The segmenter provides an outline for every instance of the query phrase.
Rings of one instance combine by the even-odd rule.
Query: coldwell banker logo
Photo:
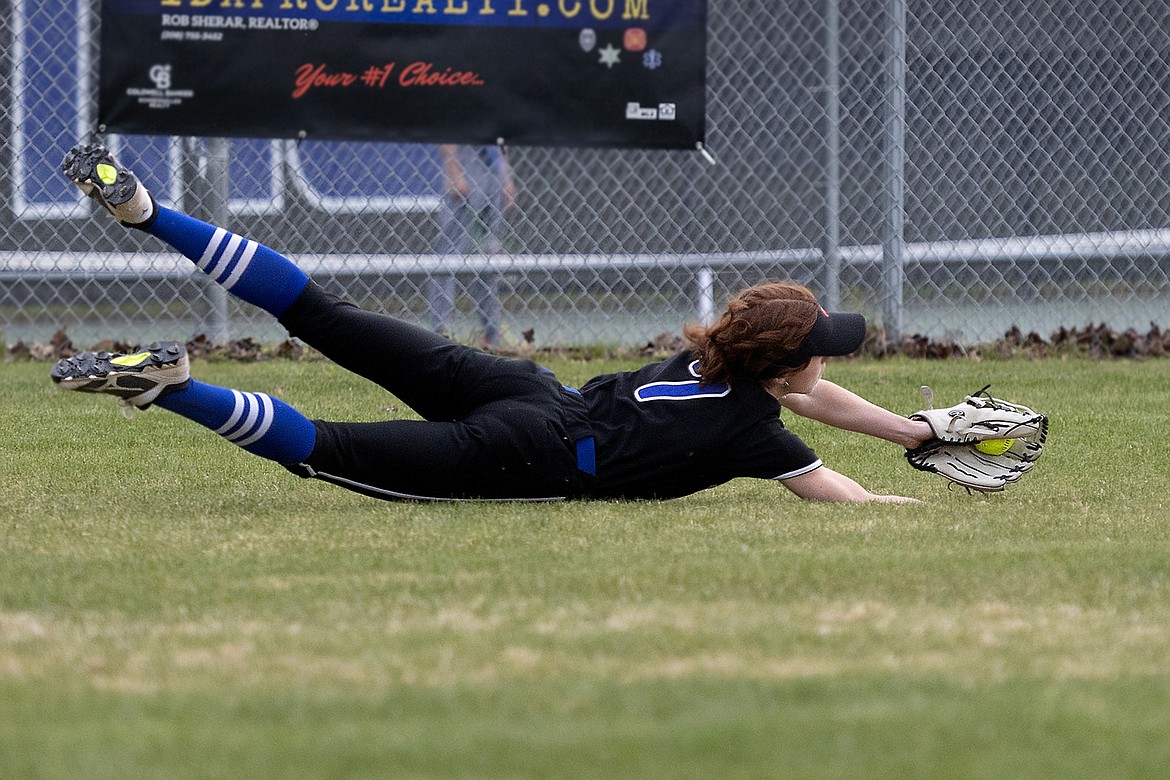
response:
[[[151,67],[149,71],[149,77],[156,89],[165,91],[171,88],[171,65],[156,64]]]
[[[149,67],[147,75],[153,86],[149,88],[133,87],[127,89],[126,93],[129,97],[136,98],[138,104],[153,109],[163,109],[178,105],[194,96],[194,91],[189,89],[173,89],[172,64],[155,64]]]

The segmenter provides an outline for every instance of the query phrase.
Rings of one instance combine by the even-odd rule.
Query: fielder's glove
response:
[[[1048,417],[1026,407],[986,395],[986,387],[961,403],[946,409],[927,409],[911,415],[912,419],[925,420],[931,427],[936,437],[905,453],[909,463],[916,469],[936,473],[967,489],[986,492],[1001,491],[1009,484],[1019,481],[1032,467],[1042,454],[1048,431]],[[924,396],[929,397],[929,388],[923,388]]]
[[[927,422],[931,427],[935,438],[947,443],[970,443],[993,439],[1027,438],[1037,435],[1047,423],[1047,417],[1026,407],[995,398],[985,393],[990,386],[986,386],[975,394],[969,396],[961,403],[945,409],[927,409],[911,414],[910,418]],[[924,397],[931,397],[930,388],[923,387]]]

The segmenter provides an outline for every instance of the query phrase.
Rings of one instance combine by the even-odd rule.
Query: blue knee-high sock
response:
[[[316,429],[312,422],[291,406],[264,393],[237,391],[192,380],[187,388],[163,396],[154,404],[207,427],[248,452],[284,464],[301,463],[309,457],[315,443]]]
[[[291,260],[263,245],[166,207],[158,206],[154,220],[144,227],[145,231],[169,244],[195,263],[197,267],[238,298],[259,307],[275,316],[281,315],[303,290],[309,279]]]

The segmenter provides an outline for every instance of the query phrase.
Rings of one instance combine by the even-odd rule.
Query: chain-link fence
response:
[[[970,343],[995,339],[1013,324],[1046,336],[1056,329],[1105,322],[1119,329],[1166,321],[1170,275],[1170,1],[1166,0],[929,0],[721,0],[710,3],[708,62],[708,143],[715,164],[696,152],[507,148],[518,191],[499,250],[455,256],[436,248],[441,232],[442,169],[437,149],[425,146],[128,137],[107,139],[161,200],[271,245],[362,304],[426,322],[437,279],[456,276],[455,312],[447,327],[462,341],[479,337],[478,303],[493,286],[502,308],[504,339],[547,345],[637,344],[711,314],[731,291],[765,279],[788,278],[809,284],[830,306],[861,310],[892,334],[918,334]],[[227,298],[160,243],[96,215],[56,170],[63,152],[93,128],[98,2],[0,1],[0,101],[7,121],[0,142],[5,194],[0,203],[0,325],[8,342],[45,339],[63,325],[77,343],[190,336],[284,338],[268,318]]]

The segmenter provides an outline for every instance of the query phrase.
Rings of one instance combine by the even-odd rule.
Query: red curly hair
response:
[[[726,310],[714,324],[706,326],[691,323],[685,326],[684,334],[698,357],[700,373],[704,384],[725,383],[735,375],[761,381],[792,374],[804,368],[810,360],[805,359],[793,366],[784,360],[795,351],[812,328],[821,310],[813,293],[801,285],[793,283],[765,283],[745,289],[730,300]]]

